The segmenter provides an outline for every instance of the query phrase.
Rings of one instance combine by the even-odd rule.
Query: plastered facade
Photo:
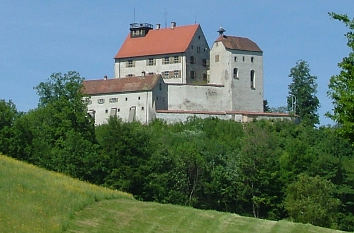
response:
[[[215,42],[210,53],[210,83],[224,85],[227,91],[225,92],[231,102],[231,110],[263,112],[263,56],[262,52],[258,52],[226,49],[222,42]],[[253,70],[253,84],[251,81],[251,73]]]
[[[147,124],[156,118],[156,110],[167,109],[168,103],[167,86],[161,79],[151,91],[142,91],[118,93],[91,95],[88,101],[88,112],[95,118],[95,125],[106,124],[110,116],[116,116],[127,122],[138,121]]]
[[[191,83],[207,83],[207,67],[209,63],[209,54],[210,52],[208,44],[203,33],[202,29],[198,27],[186,51],[182,53],[153,55],[137,57],[117,58],[115,60],[114,68],[115,78],[123,78],[131,76],[142,76],[150,73],[161,74],[166,84],[167,83],[180,83],[184,84]]]

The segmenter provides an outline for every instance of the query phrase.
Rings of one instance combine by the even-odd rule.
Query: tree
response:
[[[240,151],[238,164],[239,170],[238,170],[240,181],[239,186],[241,191],[240,198],[246,203],[244,203],[249,214],[251,211],[254,217],[258,217],[279,218],[279,210],[276,204],[280,202],[280,196],[281,184],[279,178],[279,164],[278,160],[279,156],[279,150],[277,150],[277,142],[275,137],[271,134],[267,128],[268,126],[266,122],[256,123],[245,125],[245,136],[242,150]]]
[[[268,104],[268,101],[267,100],[263,100],[263,111],[266,112],[270,112],[271,109],[270,108]]]
[[[316,92],[317,86],[316,81],[317,77],[310,74],[310,70],[309,66],[307,62],[303,60],[298,60],[295,67],[291,68],[289,76],[293,80],[289,86],[289,95],[287,99],[288,104],[288,108],[292,110],[293,113],[298,115],[302,120],[304,122],[310,125],[319,124],[319,117],[317,113],[317,110],[319,106],[319,101],[316,96]]]
[[[4,153],[10,155],[11,153],[12,136],[13,134],[12,127],[16,118],[18,115],[17,111],[15,106],[11,100],[7,102],[4,100],[0,100],[0,153]]]
[[[84,96],[81,91],[83,79],[80,74],[74,71],[70,71],[66,74],[58,73],[53,73],[46,82],[42,82],[37,86],[35,88],[40,98],[38,110],[43,109],[44,113],[48,114],[49,119],[46,121],[51,128],[53,139],[57,140],[59,138],[65,135],[66,131],[73,129],[87,139],[93,142],[95,139],[93,119],[87,114],[87,106],[83,100]]]
[[[293,220],[304,223],[309,223],[320,226],[330,227],[336,224],[336,212],[340,202],[339,200],[333,197],[335,190],[335,186],[330,182],[318,176],[315,177],[311,177],[305,174],[299,174],[298,180],[288,186],[287,195],[284,203],[289,215]]]
[[[354,146],[354,30],[354,18],[350,20],[347,15],[343,15],[332,13],[330,13],[330,16],[335,19],[341,21],[349,28],[349,32],[346,33],[347,41],[347,45],[351,50],[348,56],[343,58],[343,59],[338,65],[341,69],[339,74],[331,77],[329,87],[328,95],[332,98],[332,102],[334,106],[333,113],[328,115],[341,126],[339,132],[344,136],[348,138]]]
[[[83,179],[89,179],[94,176],[87,173],[92,172],[94,155],[96,153],[95,140],[95,134],[93,120],[87,113],[86,103],[84,103],[81,91],[83,78],[76,72],[71,71],[65,74],[57,73],[52,74],[46,82],[42,82],[35,88],[39,94],[40,100],[38,108],[30,111],[19,118],[15,125],[15,137],[17,145],[22,145],[21,148],[17,147],[18,154],[15,156],[31,162],[49,169],[61,172]]]

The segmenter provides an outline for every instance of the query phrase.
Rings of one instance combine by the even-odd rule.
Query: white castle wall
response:
[[[168,84],[168,110],[189,110],[212,111],[221,111],[230,110],[231,106],[231,102],[226,98],[225,90],[226,91],[225,87],[220,85],[188,85]]]

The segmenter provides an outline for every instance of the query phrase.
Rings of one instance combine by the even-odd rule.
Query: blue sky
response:
[[[129,31],[129,25],[134,19],[134,7],[135,9],[135,22],[159,23],[163,26],[173,21],[180,25],[200,23],[210,47],[217,36],[217,31],[220,26],[226,29],[226,35],[247,37],[256,42],[264,52],[264,80],[265,98],[272,107],[285,106],[290,80],[288,76],[291,69],[299,59],[304,59],[310,64],[311,74],[318,77],[318,97],[322,106],[319,110],[321,124],[331,124],[330,120],[322,115],[333,108],[327,94],[329,78],[339,72],[337,64],[349,52],[344,35],[346,31],[345,26],[329,17],[328,12],[344,13],[354,17],[354,0],[250,0],[246,1],[234,0],[161,1],[153,0],[146,1],[138,0],[127,1],[107,0],[96,1],[92,0],[0,0],[0,99],[12,100],[20,111],[25,111],[35,108],[38,102],[38,97],[32,88],[45,80],[54,72],[78,71],[82,76],[88,79],[102,78],[105,74],[113,78],[113,57],[120,47]]]

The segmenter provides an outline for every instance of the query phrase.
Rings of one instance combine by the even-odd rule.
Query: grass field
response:
[[[76,180],[60,174],[47,171],[25,163],[0,155],[0,233],[33,232],[68,232],[72,233],[87,232],[107,233],[112,232],[204,232],[218,232],[222,233],[231,232],[275,232],[287,233],[294,232],[340,232],[332,230],[303,224],[297,224],[285,221],[272,221],[243,217],[234,214],[193,209],[193,208],[147,202],[141,202],[133,199],[131,195],[121,192],[107,189]]]

